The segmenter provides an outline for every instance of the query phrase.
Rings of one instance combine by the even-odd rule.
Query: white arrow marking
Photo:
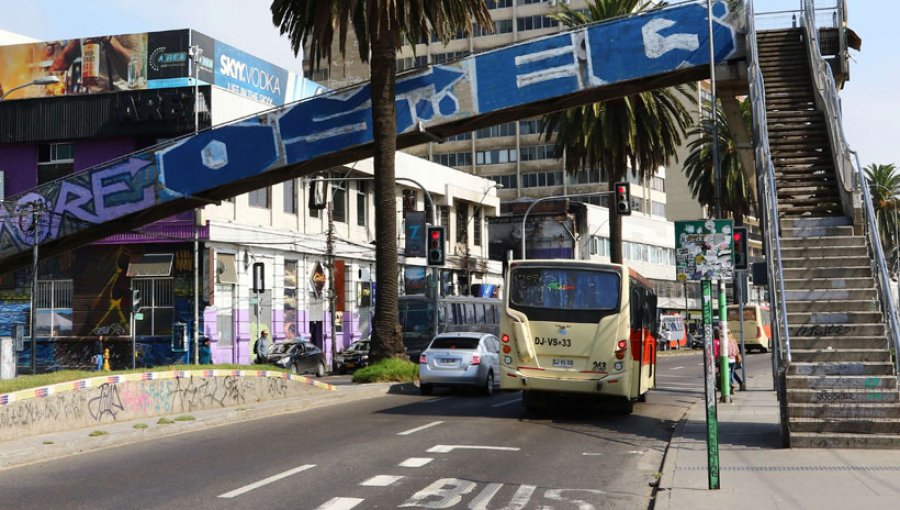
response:
[[[317,510],[349,510],[353,508],[364,501],[363,499],[357,498],[335,497],[320,506]]]
[[[444,423],[444,421],[437,421],[424,425],[411,429],[401,432],[397,433],[397,435],[409,435],[422,430],[439,425],[440,424]]]
[[[668,36],[661,36],[658,32],[675,24],[676,22],[662,18],[657,18],[646,23],[642,28],[642,33],[646,57],[653,59],[658,58],[668,52],[676,49],[695,50],[699,49],[699,40],[697,35],[693,34],[675,34]]]
[[[475,449],[484,450],[507,451],[519,451],[520,449],[516,447],[479,446],[472,445],[437,445],[427,450],[430,453],[448,453],[455,449]]]

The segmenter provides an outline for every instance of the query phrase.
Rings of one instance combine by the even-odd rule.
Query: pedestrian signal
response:
[[[613,183],[614,194],[615,198],[614,203],[618,215],[622,216],[631,214],[631,204],[630,183],[626,182]]]
[[[735,270],[747,270],[749,265],[748,240],[748,231],[746,227],[735,227],[733,233],[733,265]]]
[[[427,228],[427,265],[432,266],[443,266],[445,263],[445,230],[443,226],[432,226]]]

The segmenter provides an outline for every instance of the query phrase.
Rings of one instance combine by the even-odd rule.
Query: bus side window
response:
[[[475,305],[472,303],[465,304],[466,314],[466,324],[477,324],[475,317],[475,309],[474,311]]]
[[[640,291],[634,285],[630,292],[630,326],[632,330],[641,328],[643,316],[643,297]]]
[[[460,316],[459,304],[456,303],[451,304],[452,310],[452,317],[451,319],[453,324],[458,325],[463,323]]]
[[[481,303],[474,303],[475,313],[475,318],[476,324],[485,324],[485,314],[484,305]]]

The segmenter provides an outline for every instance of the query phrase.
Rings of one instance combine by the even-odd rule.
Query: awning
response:
[[[127,272],[127,277],[166,277],[171,276],[172,265],[174,256],[171,254],[144,254],[136,260],[132,260],[129,264]]]

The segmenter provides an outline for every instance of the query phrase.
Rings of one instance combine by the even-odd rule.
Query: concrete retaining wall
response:
[[[298,396],[314,392],[331,391],[335,387],[308,378],[275,371],[255,370],[193,370],[187,371],[152,372],[90,378],[0,395],[0,441],[37,434],[67,430],[106,423],[210,409],[246,405],[269,400]]]

